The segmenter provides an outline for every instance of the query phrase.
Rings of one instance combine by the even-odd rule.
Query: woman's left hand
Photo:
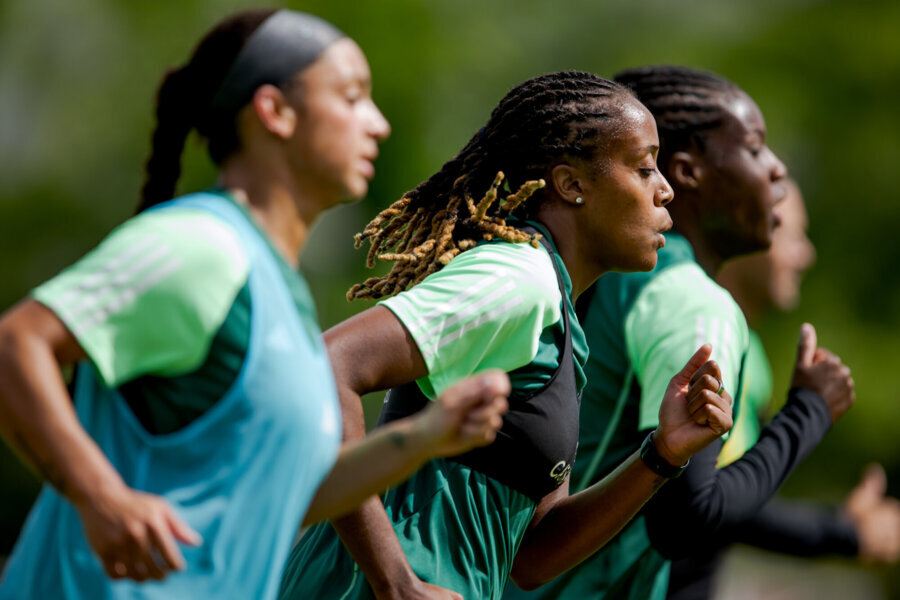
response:
[[[508,408],[507,397],[511,389],[508,376],[501,370],[491,370],[462,380],[449,388],[427,407],[416,426],[431,446],[434,456],[452,456],[492,443],[502,425],[502,416]]]
[[[659,426],[654,437],[654,442],[660,455],[672,465],[683,465],[692,456],[707,446],[713,441],[730,430],[733,425],[731,396],[724,390],[718,365],[710,359],[712,347],[705,343],[692,357],[681,371],[673,377],[668,386],[659,413]]]

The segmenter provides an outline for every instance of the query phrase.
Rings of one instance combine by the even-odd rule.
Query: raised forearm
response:
[[[403,419],[380,428],[362,440],[356,440],[345,443],[334,467],[317,492],[305,519],[307,524],[344,515],[358,506],[370,496],[379,493],[405,479],[418,469],[429,456],[430,442],[424,434],[419,422],[412,419]]]
[[[641,460],[638,453],[634,453],[624,463],[602,480],[579,493],[562,498],[534,523],[521,544],[513,567],[512,576],[517,585],[524,589],[533,589],[551,580],[586,559],[613,538],[633,517],[666,480],[649,469]]]
[[[826,407],[819,397],[808,390],[792,390],[789,402],[762,432],[759,442],[738,460],[722,470],[715,468],[721,444],[716,443],[695,455],[683,476],[662,492],[646,509],[648,533],[655,547],[668,558],[677,558],[701,551],[704,546],[709,544],[725,529],[736,526],[753,517],[774,494],[794,467],[801,462],[822,438],[830,426],[830,418]]]

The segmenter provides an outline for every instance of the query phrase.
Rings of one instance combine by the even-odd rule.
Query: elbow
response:
[[[515,569],[511,572],[510,577],[517,587],[524,591],[531,591],[535,590],[547,582],[538,578],[535,578],[533,573],[527,573],[517,572]]]
[[[551,581],[555,576],[542,572],[541,564],[530,564],[524,560],[521,552],[517,555],[510,573],[510,578],[516,586],[525,591],[532,591]]]

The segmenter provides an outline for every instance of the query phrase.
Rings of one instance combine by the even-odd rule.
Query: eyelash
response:
[[[657,170],[654,168],[640,168],[639,170],[642,176],[642,177],[647,178],[654,174]]]

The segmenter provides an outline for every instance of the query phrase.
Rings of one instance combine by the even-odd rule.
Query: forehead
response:
[[[723,133],[742,139],[748,135],[753,133],[764,135],[766,130],[764,118],[757,104],[745,93],[741,91],[737,91],[727,94],[722,98],[721,103],[725,114],[725,118],[722,127]]]
[[[657,148],[659,144],[655,119],[649,111],[637,100],[631,97],[626,97],[621,102],[617,118],[618,124],[612,131],[609,141],[608,147],[611,153],[627,153],[644,152],[651,147]]]
[[[340,85],[350,83],[362,83],[368,85],[371,77],[368,63],[362,51],[356,43],[350,38],[342,38],[327,47],[313,63],[300,74],[300,81],[308,88],[319,86]]]

